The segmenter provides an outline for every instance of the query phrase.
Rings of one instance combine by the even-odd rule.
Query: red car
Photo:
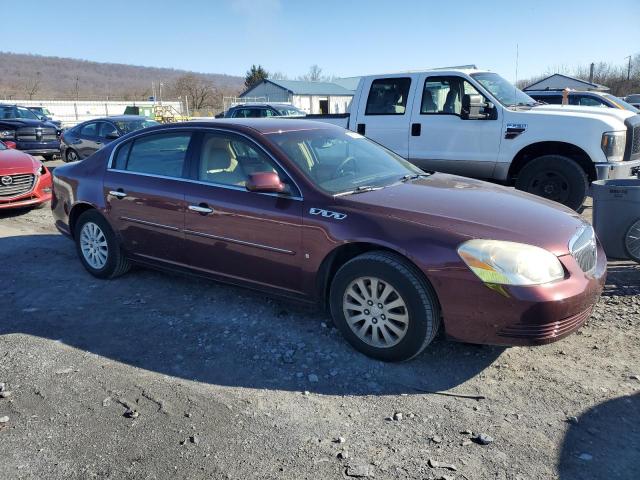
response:
[[[30,155],[9,147],[4,143],[0,141],[0,209],[19,208],[37,206],[51,200],[52,183],[51,174],[43,164]]]
[[[573,211],[550,201],[500,186],[446,174],[424,172],[383,147],[355,133],[328,124],[296,120],[246,119],[164,125],[126,135],[82,162],[58,167],[54,172],[53,216],[58,230],[74,239],[81,263],[95,277],[112,278],[125,273],[132,263],[187,272],[327,306],[339,330],[354,347],[372,357],[388,361],[405,360],[419,354],[442,328],[450,338],[464,342],[515,345],[550,343],[576,330],[587,319],[602,290],[606,273],[606,258],[590,226]]]

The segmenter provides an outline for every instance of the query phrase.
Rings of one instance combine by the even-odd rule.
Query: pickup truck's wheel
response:
[[[398,255],[382,251],[364,253],[352,259],[340,268],[333,279],[330,290],[330,308],[334,323],[352,346],[366,355],[384,361],[402,361],[411,359],[423,351],[436,335],[440,322],[440,311],[435,293],[430,285],[415,267]]]
[[[80,215],[76,224],[74,235],[78,254],[82,263],[89,273],[99,278],[114,278],[127,272],[131,266],[124,255],[115,235],[107,221],[96,210],[88,210]]]
[[[76,151],[70,148],[66,150],[64,157],[65,162],[73,162],[79,160],[79,157]]]
[[[533,160],[526,164],[519,173],[515,185],[517,189],[561,203],[575,210],[581,207],[586,197],[588,190],[588,178],[583,169],[573,159],[560,155],[544,155]]]

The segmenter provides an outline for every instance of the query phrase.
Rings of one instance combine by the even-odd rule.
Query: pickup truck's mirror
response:
[[[285,192],[285,186],[280,179],[277,173],[273,172],[257,172],[249,175],[249,179],[246,183],[247,190],[252,192],[275,193],[281,193]]]
[[[119,138],[120,135],[116,132],[111,132],[106,135],[106,139],[109,140],[114,140],[118,138]]]
[[[477,94],[464,94],[462,100],[461,118],[465,120],[469,120],[486,119],[491,117],[484,111],[489,107],[482,95]]]

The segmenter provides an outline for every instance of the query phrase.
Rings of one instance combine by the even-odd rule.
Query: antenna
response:
[[[517,92],[518,72],[519,51],[519,46],[520,45],[516,44],[516,55],[515,72],[514,93],[514,105],[517,105]]]

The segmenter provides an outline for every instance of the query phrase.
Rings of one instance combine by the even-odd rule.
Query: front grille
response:
[[[635,155],[640,154],[640,124],[638,125],[637,125],[631,130],[632,134],[631,145],[631,156]]]
[[[57,140],[57,132],[55,128],[45,127],[22,127],[17,129],[16,134],[16,140],[21,141],[38,142],[42,142],[53,141]]]
[[[31,191],[35,182],[35,175],[31,174],[19,174],[15,175],[0,176],[0,199],[5,198],[14,197]]]
[[[569,249],[571,254],[583,272],[590,273],[595,269],[597,260],[597,247],[594,229],[589,225],[585,225],[574,235],[569,244]]]
[[[506,327],[498,332],[498,335],[511,338],[522,338],[537,341],[550,341],[573,331],[580,327],[589,317],[592,309],[589,309],[572,316],[556,321],[543,324],[517,324]]]

